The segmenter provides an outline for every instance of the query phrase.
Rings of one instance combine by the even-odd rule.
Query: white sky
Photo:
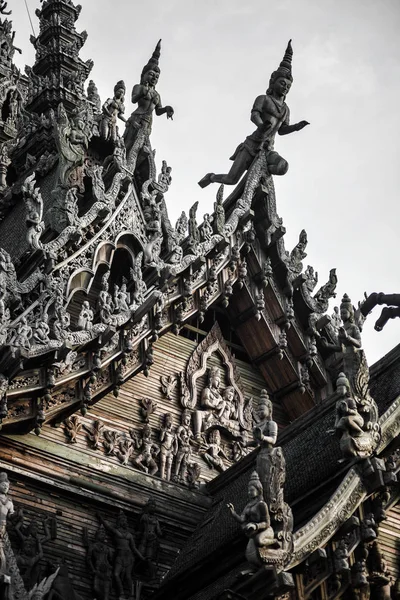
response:
[[[159,164],[164,157],[173,168],[173,183],[166,198],[172,222],[198,199],[200,218],[212,209],[217,183],[201,191],[196,182],[208,171],[226,172],[230,165],[229,157],[238,145],[254,128],[249,119],[252,104],[256,96],[265,92],[271,72],[278,67],[289,38],[293,38],[293,86],[287,99],[293,123],[305,118],[312,124],[302,131],[276,140],[276,149],[289,161],[290,169],[285,177],[275,178],[278,212],[288,230],[284,240],[289,251],[296,243],[303,226],[308,232],[308,257],[304,260],[318,271],[321,285],[326,282],[330,267],[336,267],[339,280],[337,304],[345,292],[357,303],[365,291],[400,292],[399,245],[400,210],[399,205],[398,165],[400,154],[400,5],[398,0],[296,0],[178,0],[81,0],[83,8],[77,27],[78,31],[87,29],[89,36],[80,56],[96,61],[91,75],[98,87],[103,102],[111,95],[115,82],[124,78],[127,87],[126,110],[131,113],[130,93],[159,38],[163,39],[160,80],[158,86],[164,104],[171,104],[176,111],[172,123],[164,116],[155,118],[152,139]],[[373,325],[381,312],[377,307],[365,324],[363,341],[370,365],[400,341],[400,319],[390,321],[382,333],[374,332]],[[24,0],[10,0],[16,34],[15,44],[23,50],[23,56],[16,55],[17,66],[33,63],[34,52],[29,40],[30,28]],[[27,0],[36,32],[39,25],[35,13],[39,0]]]

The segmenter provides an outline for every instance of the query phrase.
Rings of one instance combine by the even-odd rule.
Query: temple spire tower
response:
[[[0,142],[7,142],[15,138],[17,131],[17,122],[23,100],[23,90],[21,86],[20,73],[13,62],[14,56],[16,51],[21,52],[14,44],[15,33],[12,29],[12,21],[7,18],[11,13],[7,8],[7,1],[0,0]]]
[[[39,114],[46,113],[50,108],[55,110],[61,102],[67,113],[72,114],[80,107],[84,94],[84,84],[93,66],[93,61],[89,60],[85,62],[80,58],[79,53],[87,38],[86,30],[78,34],[75,25],[81,10],[81,5],[74,5],[71,0],[46,0],[36,12],[39,19],[39,33],[38,37],[31,36],[31,40],[36,50],[36,58],[34,66],[26,69],[30,80],[26,110]]]

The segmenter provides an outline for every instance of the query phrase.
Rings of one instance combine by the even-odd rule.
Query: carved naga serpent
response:
[[[374,327],[376,331],[382,331],[389,319],[393,319],[400,316],[400,294],[371,293],[367,298],[360,308],[360,312],[366,317],[377,305],[386,305],[382,310],[380,316],[376,322]]]

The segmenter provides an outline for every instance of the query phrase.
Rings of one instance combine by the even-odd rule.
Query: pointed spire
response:
[[[293,41],[290,39],[287,46],[284,56],[277,70],[272,73],[270,78],[269,85],[267,90],[267,94],[272,93],[273,84],[279,77],[283,77],[293,82],[292,71],[292,65],[293,51],[291,43]]]
[[[287,46],[284,56],[281,62],[278,70],[281,72],[287,72],[290,76],[291,78],[292,74],[292,65],[293,51],[291,43],[293,41],[290,39]]]
[[[141,75],[141,79],[143,79],[143,76],[150,70],[155,70],[159,72],[160,72],[159,66],[159,62],[161,51],[161,38],[158,42],[152,55],[148,62],[143,68]]]
[[[30,81],[27,105],[28,110],[39,114],[44,113],[51,108],[55,110],[60,102],[63,103],[68,114],[72,114],[84,97],[84,84],[93,65],[91,60],[83,62],[78,53],[85,43],[87,36],[86,31],[78,33],[75,27],[75,23],[80,15],[81,6],[75,6],[71,0],[46,0],[36,12],[40,22],[40,32],[37,38],[31,35],[31,40],[36,50],[36,60],[34,66],[27,71]]]

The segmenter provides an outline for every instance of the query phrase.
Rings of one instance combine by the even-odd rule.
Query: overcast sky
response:
[[[330,268],[336,267],[339,280],[336,304],[345,292],[357,303],[365,291],[400,292],[399,245],[400,210],[399,206],[400,110],[400,5],[398,0],[260,0],[81,0],[83,8],[77,27],[78,31],[87,29],[89,36],[81,55],[83,59],[92,58],[95,64],[92,74],[104,102],[111,94],[115,83],[124,78],[127,87],[126,110],[131,113],[130,93],[159,38],[163,39],[159,90],[163,102],[175,108],[174,121],[167,120],[165,116],[155,118],[152,139],[159,165],[163,158],[173,167],[173,182],[167,197],[171,220],[199,200],[199,217],[211,210],[218,186],[214,184],[202,191],[196,183],[207,171],[226,172],[230,165],[229,157],[238,145],[254,128],[250,121],[250,111],[255,97],[265,92],[271,72],[278,67],[289,38],[293,38],[293,86],[287,98],[293,123],[306,118],[312,124],[302,131],[277,139],[276,148],[291,166],[285,177],[275,178],[278,211],[287,229],[285,241],[288,251],[295,245],[302,227],[308,231],[308,257],[304,260],[318,271],[321,285],[326,282]],[[400,319],[390,321],[382,333],[374,332],[373,325],[380,313],[377,307],[365,324],[363,341],[370,365],[400,342]],[[33,63],[34,53],[29,38],[31,32],[24,0],[11,0],[16,38],[14,43],[24,51],[22,57],[16,55],[17,66]],[[36,32],[39,24],[34,13],[39,0],[27,0]]]

